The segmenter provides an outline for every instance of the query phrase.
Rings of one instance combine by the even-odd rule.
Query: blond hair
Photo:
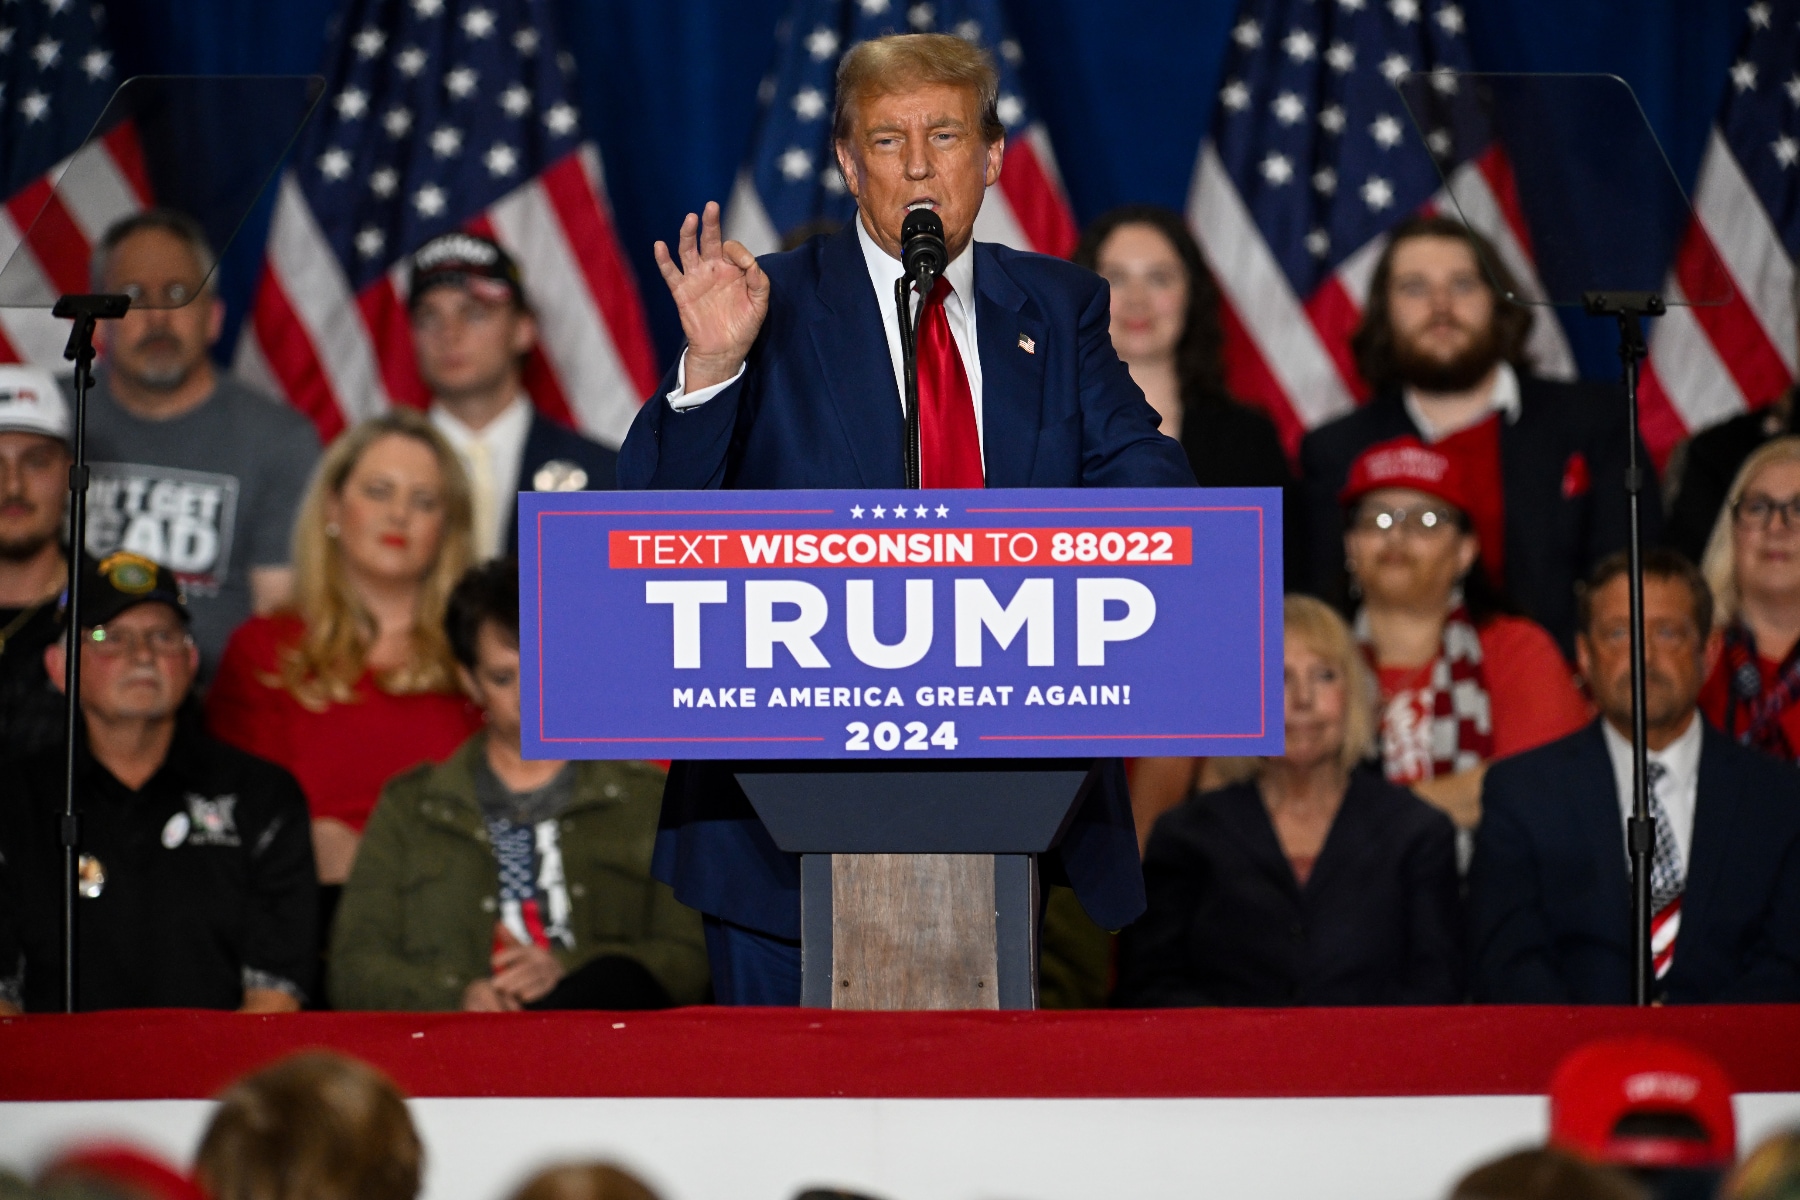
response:
[[[369,447],[383,438],[398,435],[421,443],[431,450],[440,470],[444,525],[437,555],[422,583],[413,626],[410,652],[404,664],[378,675],[375,683],[384,691],[395,695],[455,690],[455,663],[443,624],[448,597],[470,561],[472,505],[469,484],[454,450],[426,417],[411,409],[397,408],[364,421],[339,436],[322,456],[296,519],[293,540],[295,583],[292,610],[305,624],[300,642],[282,655],[277,674],[263,682],[285,689],[307,708],[318,712],[333,703],[351,703],[377,633],[376,622],[350,585],[338,540],[327,528],[326,503],[341,494],[347,480]]]
[[[402,1094],[384,1074],[361,1062],[326,1050],[299,1053],[240,1080],[224,1093],[199,1147],[194,1174],[212,1200],[414,1200],[420,1188],[424,1152]]]
[[[1733,533],[1734,509],[1753,478],[1767,466],[1780,462],[1800,462],[1800,436],[1784,436],[1765,443],[1748,457],[1733,480],[1716,520],[1701,560],[1701,573],[1714,596],[1714,626],[1725,627],[1738,617],[1741,599],[1737,584]]]
[[[1286,636],[1300,640],[1337,670],[1346,685],[1345,736],[1340,754],[1342,769],[1347,773],[1371,753],[1377,726],[1377,687],[1374,675],[1350,627],[1336,610],[1314,597],[1290,593],[1285,597],[1283,615]]]
[[[1770,1135],[1744,1159],[1722,1184],[1718,1194],[1724,1200],[1800,1200],[1800,1129],[1790,1129]]]
[[[845,142],[852,137],[855,105],[865,100],[931,84],[968,88],[977,94],[982,136],[989,145],[1005,138],[1005,127],[998,114],[999,74],[992,59],[982,47],[954,35],[937,33],[892,34],[862,42],[851,48],[840,61],[836,77],[833,141]]]

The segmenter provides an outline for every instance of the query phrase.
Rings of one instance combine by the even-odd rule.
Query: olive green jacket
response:
[[[485,751],[485,733],[476,733],[440,766],[420,765],[388,782],[365,832],[337,913],[329,951],[328,994],[337,1009],[459,1010],[467,984],[489,976],[498,904],[498,869],[476,796],[475,769]],[[576,945],[556,955],[571,970],[604,953],[638,960],[680,1005],[702,1001],[709,979],[700,917],[649,874],[665,775],[642,762],[576,762],[574,796],[560,819],[559,838]]]

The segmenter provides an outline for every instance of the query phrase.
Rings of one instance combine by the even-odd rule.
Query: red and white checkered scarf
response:
[[[1390,780],[1404,785],[1473,768],[1493,756],[1491,708],[1479,636],[1460,598],[1456,598],[1442,628],[1439,651],[1422,686],[1398,692],[1382,701],[1380,743],[1384,772]],[[1376,663],[1365,610],[1357,613],[1355,632],[1373,667]]]

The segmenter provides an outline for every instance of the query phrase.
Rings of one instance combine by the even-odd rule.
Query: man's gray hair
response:
[[[212,290],[214,269],[217,257],[201,224],[192,216],[172,208],[158,207],[144,210],[121,219],[108,228],[94,247],[90,265],[91,282],[96,292],[105,291],[105,279],[113,256],[119,245],[132,235],[147,230],[159,230],[171,234],[186,244],[192,252],[206,282],[203,290]]]

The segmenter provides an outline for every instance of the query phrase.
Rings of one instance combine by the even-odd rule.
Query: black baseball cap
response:
[[[148,558],[128,551],[117,551],[96,562],[84,555],[81,585],[81,625],[88,628],[103,625],[129,609],[145,603],[163,603],[174,609],[185,623],[192,622],[180,582],[173,572]],[[68,597],[65,591],[60,604],[60,612],[66,618]]]
[[[426,243],[413,255],[408,293],[408,308],[416,306],[426,291],[439,286],[459,287],[490,303],[498,303],[509,299],[521,308],[527,308],[519,267],[516,262],[499,243],[485,236],[458,231],[441,235]]]

